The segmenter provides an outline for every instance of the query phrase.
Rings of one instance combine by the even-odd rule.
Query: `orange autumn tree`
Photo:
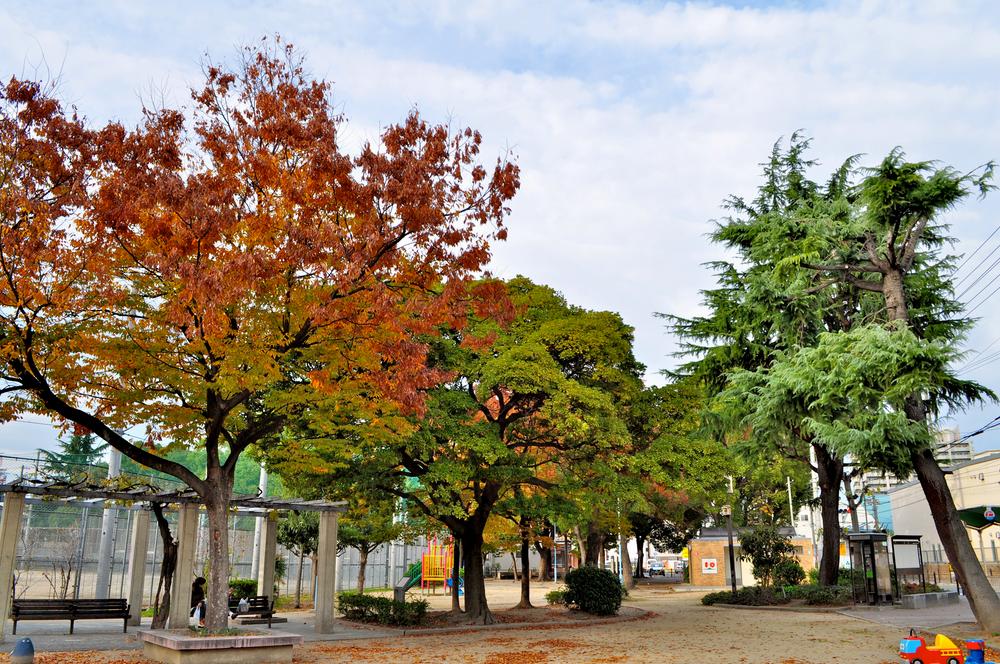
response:
[[[0,338],[5,418],[31,411],[82,424],[134,461],[184,480],[200,497],[208,516],[210,569],[206,626],[219,629],[227,624],[228,510],[237,458],[250,446],[264,446],[289,424],[338,407],[390,402],[406,413],[422,409],[422,391],[438,383],[444,373],[427,367],[425,346],[414,340],[442,325],[462,328],[471,298],[487,306],[498,294],[488,286],[469,288],[489,257],[489,241],[503,238],[507,204],[518,187],[518,167],[502,158],[489,170],[479,163],[480,134],[427,123],[415,112],[351,156],[338,145],[345,119],[333,111],[330,85],[309,79],[293,49],[276,38],[243,50],[236,66],[208,65],[204,87],[193,92],[189,110],[146,110],[141,125],[131,129],[115,124],[90,132],[36,84],[12,80],[0,100],[1,160],[7,176],[0,181]],[[154,428],[165,441],[205,451],[207,469],[204,478],[115,432],[141,423]]]

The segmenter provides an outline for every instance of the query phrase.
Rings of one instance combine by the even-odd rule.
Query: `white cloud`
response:
[[[1000,21],[995,3],[833,3],[811,10],[795,7],[749,9],[701,4],[442,2],[430,4],[291,2],[278,5],[211,2],[151,5],[123,2],[88,17],[45,2],[24,2],[0,11],[0,20],[12,37],[0,46],[0,70],[18,72],[24,55],[42,49],[50,59],[66,53],[65,90],[94,117],[134,117],[136,92],[152,82],[164,83],[175,101],[185,102],[184,86],[197,82],[199,57],[204,50],[225,58],[235,45],[277,31],[306,50],[312,71],[336,81],[335,96],[351,120],[348,140],[358,144],[417,104],[428,117],[479,127],[487,138],[487,158],[511,146],[521,159],[524,186],[514,206],[509,243],[496,248],[495,270],[506,277],[520,272],[561,289],[575,304],[617,310],[637,329],[637,352],[653,373],[672,364],[673,344],[652,311],[697,312],[699,289],[711,285],[711,276],[699,264],[719,254],[703,237],[723,198],[730,193],[752,194],[762,161],[775,139],[801,127],[815,137],[816,155],[828,169],[851,153],[866,152],[870,163],[898,144],[916,158],[938,158],[964,169],[1000,155]],[[962,248],[973,247],[994,228],[1000,202],[970,203],[952,215]],[[999,295],[970,345],[983,346],[995,337]],[[978,377],[997,386],[999,362]],[[976,412],[962,426],[968,429],[985,416]]]

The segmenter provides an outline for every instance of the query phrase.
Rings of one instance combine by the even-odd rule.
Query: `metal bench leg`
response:
[[[17,619],[14,619],[13,622],[13,626],[12,635],[16,635],[17,623]]]
[[[74,632],[74,619],[71,619],[70,635],[72,635]]]
[[[129,618],[125,618],[123,621],[123,633],[127,633],[128,619]]]

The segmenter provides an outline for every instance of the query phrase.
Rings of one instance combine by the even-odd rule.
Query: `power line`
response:
[[[25,424],[48,427],[50,428],[61,429],[63,426],[50,422],[46,422],[24,419],[18,419],[3,423],[6,424]],[[147,439],[126,433],[121,433],[123,437],[128,438],[141,443],[145,443]]]
[[[973,307],[966,311],[966,315],[970,315],[973,312],[980,307],[991,298],[1000,290],[1000,286],[997,286],[989,295]],[[971,299],[970,302],[965,304],[967,305],[971,303]]]
[[[955,271],[956,275],[964,266],[970,260],[1000,231],[1000,224],[998,224],[996,228],[982,241],[972,253],[967,255],[960,264],[956,267]],[[1000,243],[994,250],[994,253],[998,247],[1000,248]],[[992,251],[990,255],[992,255]]]

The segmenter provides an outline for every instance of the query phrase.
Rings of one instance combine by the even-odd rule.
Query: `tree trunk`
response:
[[[599,568],[604,569],[606,568],[606,559],[605,538],[603,534],[599,536],[598,565]]]
[[[931,450],[926,449],[911,455],[913,466],[928,502],[938,533],[958,581],[964,588],[971,608],[984,630],[991,633],[1000,633],[1000,599],[990,583],[976,555],[966,530],[960,519],[945,477]]]
[[[537,579],[540,581],[548,581],[552,576],[552,566],[553,548],[543,545],[540,541],[536,541],[534,546],[539,555],[540,563]]]
[[[840,487],[844,477],[844,465],[843,458],[830,453],[825,446],[816,443],[812,445],[815,454],[820,495],[822,534],[822,543],[819,576],[820,585],[832,586],[837,585],[839,575],[841,531],[839,517],[839,505]]]
[[[357,592],[363,594],[365,589],[366,573],[366,569],[369,555],[368,542],[362,542],[360,547],[358,547],[359,555],[359,562],[357,586]]]
[[[531,580],[530,565],[530,530],[528,521],[522,517],[520,523],[521,545],[520,551],[521,563],[520,601],[515,608],[522,609],[533,608],[530,599],[530,584]]]
[[[644,550],[645,542],[645,537],[641,537],[637,535],[636,537],[637,549],[637,561],[636,570],[634,570],[634,574],[635,578],[645,578],[644,572],[645,554]]]
[[[587,566],[598,566],[601,557],[603,552],[603,540],[602,535],[593,524],[588,524],[588,530],[584,544],[583,555],[584,557],[583,564]]]
[[[165,629],[170,611],[170,600],[173,576],[176,568],[177,552],[177,543],[171,535],[168,522],[163,514],[162,505],[155,503],[151,503],[152,511],[156,520],[163,547],[163,554],[159,581],[154,602],[154,612],[151,629]]]
[[[466,561],[465,576],[465,606],[467,617],[478,624],[494,624],[494,618],[488,606],[485,587],[482,547],[483,543],[483,526],[472,523],[465,528],[462,537],[462,546]]]
[[[453,550],[452,571],[452,588],[451,609],[452,613],[461,613],[461,608],[459,592],[461,585],[461,571],[462,551],[460,539],[452,533]]]
[[[979,561],[976,556],[967,532],[960,519],[944,474],[936,460],[932,449],[911,450],[910,458],[928,503],[938,533],[959,583],[964,587],[971,609],[984,630],[993,633],[1000,632],[1000,598],[990,584]],[[900,321],[909,326],[909,322],[902,270],[894,269],[883,274],[882,288],[890,319]],[[920,394],[915,394],[907,399],[904,407],[908,420],[926,425],[928,410]]]
[[[850,478],[846,475],[842,475],[842,482],[846,497],[851,518],[852,528],[853,532],[860,532],[859,516],[858,515],[857,504],[852,496],[853,496],[853,488],[851,487]]]
[[[636,583],[634,579],[631,561],[627,545],[629,540],[624,533],[619,533],[619,545],[620,553],[623,584],[626,589],[631,589],[636,587]]]
[[[305,547],[300,548],[298,564],[295,601],[295,608],[301,608],[301,593],[303,574],[303,568],[305,556]]]
[[[206,609],[205,628],[210,631],[225,630],[228,623],[229,557],[228,526],[228,504],[232,489],[209,482],[214,485],[209,496],[201,496],[205,502],[208,525],[209,570],[208,589],[206,596]],[[270,589],[261,589],[260,592],[270,594]]]

